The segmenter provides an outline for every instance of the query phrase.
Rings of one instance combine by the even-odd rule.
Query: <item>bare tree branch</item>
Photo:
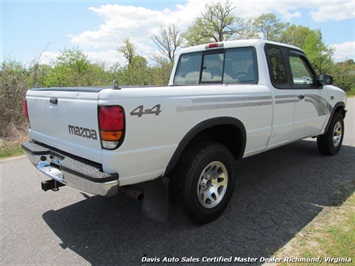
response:
[[[158,46],[159,50],[160,53],[165,57],[167,57],[170,62],[173,63],[175,58],[177,49],[180,47],[184,40],[181,35],[180,31],[176,29],[176,28],[175,24],[171,25],[168,25],[170,26],[166,29],[167,28],[161,28],[160,33],[159,35],[154,35],[152,38],[153,42]]]

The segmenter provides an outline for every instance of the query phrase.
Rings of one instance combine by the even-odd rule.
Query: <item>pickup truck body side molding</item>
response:
[[[166,169],[165,174],[166,175],[173,170],[178,161],[185,149],[189,144],[191,142],[199,136],[203,132],[209,129],[221,126],[229,126],[234,129],[236,134],[228,146],[235,158],[236,159],[241,159],[244,153],[247,139],[245,127],[241,121],[235,118],[231,117],[218,117],[216,118],[208,119],[198,124],[189,131],[184,137],[179,144]],[[220,132],[221,136],[227,133],[225,132]],[[202,135],[200,140],[204,140]]]

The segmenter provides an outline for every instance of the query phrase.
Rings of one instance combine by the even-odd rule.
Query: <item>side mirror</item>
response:
[[[318,77],[320,78],[318,79],[321,84],[324,85],[331,85],[333,81],[333,77],[330,75],[326,74],[322,74]]]

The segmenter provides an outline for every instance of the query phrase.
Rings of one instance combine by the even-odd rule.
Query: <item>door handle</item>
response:
[[[306,97],[303,95],[299,95],[296,97],[300,100],[302,100]]]

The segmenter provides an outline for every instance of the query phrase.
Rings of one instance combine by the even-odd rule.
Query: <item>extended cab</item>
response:
[[[346,101],[345,92],[331,84],[333,78],[329,75],[317,76],[304,53],[297,47],[261,40],[241,40],[201,45],[182,49],[173,68],[169,83],[167,87],[107,88],[80,87],[66,88],[35,88],[28,91],[25,102],[25,111],[29,125],[30,141],[22,144],[23,148],[30,161],[52,180],[42,183],[44,191],[66,185],[95,194],[107,196],[115,195],[119,190],[132,185],[165,177],[169,177],[169,187],[172,200],[182,207],[192,220],[199,223],[206,223],[218,217],[226,206],[232,194],[235,177],[235,161],[283,145],[308,137],[317,137],[318,148],[322,153],[332,155],[340,150],[344,134],[344,122]]]

